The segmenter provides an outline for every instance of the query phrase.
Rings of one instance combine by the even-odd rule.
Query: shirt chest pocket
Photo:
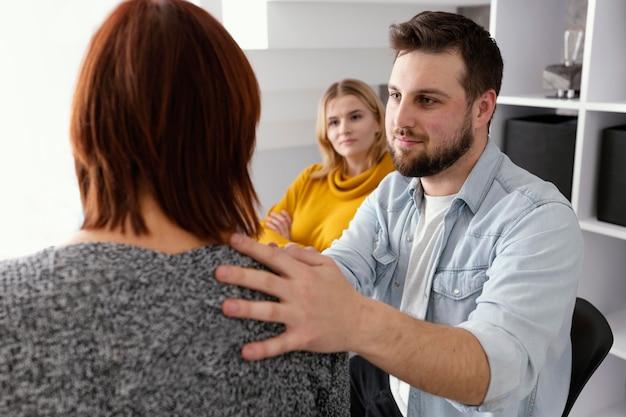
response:
[[[392,248],[387,234],[382,229],[377,232],[374,244],[372,255],[376,262],[375,269],[376,276],[374,285],[379,285],[382,283],[390,283],[392,279],[398,260],[397,252]]]
[[[432,293],[430,303],[429,319],[437,323],[452,325],[456,325],[467,320],[468,316],[476,307],[476,300],[481,295],[483,287],[487,279],[486,268],[479,269],[463,270],[446,270],[437,272],[433,278]]]

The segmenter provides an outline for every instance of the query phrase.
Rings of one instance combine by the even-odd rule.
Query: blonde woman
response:
[[[263,232],[259,242],[266,243],[272,242],[282,246],[290,242],[305,246],[310,246],[320,251],[326,249],[348,226],[357,209],[365,198],[394,167],[387,150],[384,125],[384,107],[378,96],[368,84],[356,79],[344,79],[329,86],[321,98],[318,106],[317,127],[317,138],[322,156],[322,163],[312,165],[303,170],[289,187],[282,199],[271,208],[266,218],[262,222]]]

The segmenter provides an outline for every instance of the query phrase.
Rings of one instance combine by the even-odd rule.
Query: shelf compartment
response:
[[[499,45],[505,64],[501,95],[551,94],[542,88],[542,75],[546,66],[563,62],[564,34],[566,27],[567,0],[550,0],[501,1],[493,0],[491,8],[491,33]],[[532,21],[532,30],[528,25]]]
[[[624,309],[607,315],[607,320],[613,332],[614,338],[614,343],[609,353],[622,359],[626,360],[626,309]]]
[[[625,399],[613,405],[594,414],[589,417],[622,417],[626,416],[626,399]]]
[[[623,81],[623,77],[626,72],[626,56],[621,48],[622,40],[626,38],[626,25],[624,25],[624,16],[626,16],[626,1],[622,0],[607,1],[603,0],[588,0],[588,17],[586,31],[585,54],[583,64],[583,78],[581,88],[581,94],[587,101],[602,102],[617,100],[626,101],[626,85]]]

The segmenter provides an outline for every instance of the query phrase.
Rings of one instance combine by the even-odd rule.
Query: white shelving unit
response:
[[[563,37],[568,0],[491,0],[490,31],[500,46],[505,63],[504,80],[492,126],[492,136],[496,142],[502,142],[506,119],[537,114],[565,113],[578,116],[572,191],[572,203],[579,217],[581,226],[591,242],[585,242],[591,264],[596,253],[605,257],[594,262],[601,263],[608,273],[592,277],[583,276],[580,291],[587,291],[579,295],[589,299],[608,317],[615,339],[607,366],[623,368],[615,372],[598,372],[588,384],[606,395],[596,395],[585,402],[583,394],[572,411],[571,416],[626,417],[626,374],[623,370],[626,362],[626,272],[624,265],[626,251],[616,250],[610,251],[609,247],[626,247],[626,227],[599,221],[596,215],[596,204],[601,135],[604,128],[626,123],[626,49],[623,44],[626,37],[626,0],[588,0],[580,99],[561,99],[547,98],[541,86],[541,74],[546,65],[561,62],[563,55]],[[597,285],[622,293],[621,302],[603,302],[602,297],[590,289]],[[587,269],[593,272],[602,268],[595,265]]]

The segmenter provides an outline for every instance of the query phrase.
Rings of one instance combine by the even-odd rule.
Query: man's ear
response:
[[[493,89],[489,89],[481,95],[481,96],[475,103],[475,125],[480,126],[487,125],[491,119],[495,109],[497,97],[496,93]]]

